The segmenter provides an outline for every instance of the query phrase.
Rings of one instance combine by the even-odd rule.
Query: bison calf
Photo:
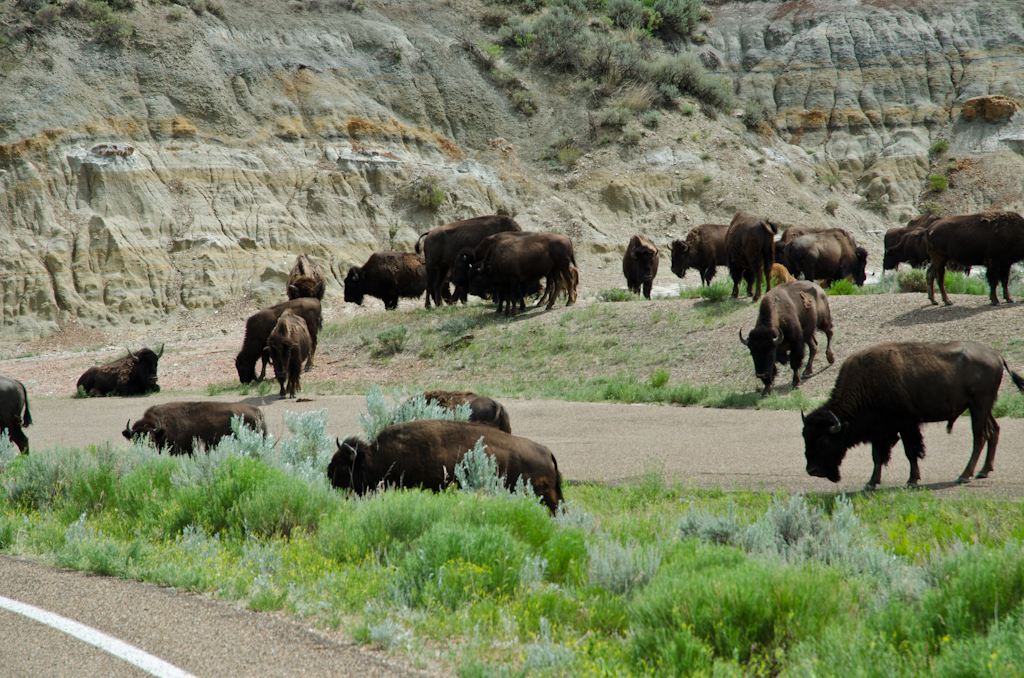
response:
[[[419,487],[438,491],[454,482],[454,468],[481,437],[489,455],[493,456],[507,488],[512,490],[520,478],[531,483],[534,491],[554,515],[563,499],[560,476],[555,458],[547,447],[524,438],[517,437],[491,427],[473,423],[438,420],[419,420],[386,427],[371,444],[353,437],[337,443],[338,450],[329,464],[327,474],[332,485],[337,488],[348,488],[361,495],[379,488],[391,486],[406,488]]]
[[[373,253],[362,267],[350,267],[344,282],[344,298],[346,302],[362,305],[364,297],[368,295],[381,299],[388,310],[397,309],[399,298],[418,298],[426,289],[426,269],[424,256],[415,254],[390,251]]]
[[[158,362],[163,353],[164,347],[162,344],[158,353],[146,348],[134,354],[128,348],[128,355],[102,366],[90,367],[78,380],[77,387],[89,396],[104,396],[112,393],[121,396],[143,395],[153,392],[159,392],[160,388],[157,382],[157,374]]]
[[[147,436],[158,450],[169,449],[171,455],[192,454],[194,450],[194,440],[198,439],[208,448],[216,445],[223,437],[231,434],[231,419],[236,416],[241,416],[245,424],[254,430],[267,433],[265,421],[259,408],[245,403],[196,402],[178,402],[152,406],[133,425],[129,419],[123,434],[131,442]]]
[[[297,390],[301,390],[300,377],[302,370],[302,362],[307,359],[311,351],[311,339],[304,319],[290,310],[286,310],[278,320],[268,339],[267,346],[271,363],[280,386],[280,397],[285,398],[286,387],[290,398],[295,398]]]
[[[813,371],[813,363],[817,350],[816,328],[824,331],[828,341],[826,355],[830,365],[835,359],[830,345],[833,334],[830,310],[825,292],[816,283],[795,281],[781,285],[767,292],[761,301],[757,324],[750,332],[747,340],[743,338],[742,330],[738,331],[740,340],[749,350],[754,364],[756,376],[764,383],[762,398],[770,393],[776,373],[776,362],[783,363],[788,361],[793,371],[792,388],[797,388],[800,383],[799,368],[803,361],[805,345],[810,352],[803,376],[810,377]]]
[[[623,260],[623,273],[626,279],[629,291],[635,294],[643,294],[647,299],[651,299],[651,289],[659,267],[659,253],[657,247],[645,236],[641,234],[634,234],[627,245]]]
[[[29,442],[21,428],[31,426],[32,420],[28,404],[27,391],[21,382],[11,378],[0,376],[0,430],[7,431],[10,439],[19,449],[21,453],[27,454],[29,450]]]
[[[494,399],[479,395],[471,391],[453,391],[433,390],[423,393],[428,403],[435,402],[443,407],[451,410],[464,403],[469,403],[471,410],[470,421],[477,423],[494,427],[507,433],[511,433],[510,421],[506,409]]]

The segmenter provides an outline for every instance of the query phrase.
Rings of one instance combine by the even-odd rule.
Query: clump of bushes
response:
[[[939,193],[945,191],[948,187],[948,178],[940,174],[932,174],[928,176],[929,188],[932,192]]]
[[[838,209],[839,205],[838,201],[831,199],[826,202],[824,209],[827,213],[834,216],[837,209]]]
[[[943,139],[939,139],[932,144],[930,148],[930,152],[937,155],[944,152],[948,150],[949,146],[948,142]]]
[[[435,175],[428,174],[418,178],[399,191],[399,195],[405,199],[418,203],[422,207],[435,210],[443,204],[447,196],[440,178]]]

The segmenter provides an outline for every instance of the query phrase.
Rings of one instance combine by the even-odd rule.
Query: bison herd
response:
[[[845,451],[859,443],[871,443],[874,471],[866,487],[876,488],[894,445],[901,437],[911,470],[908,485],[919,482],[918,460],[925,455],[920,424],[947,420],[947,431],[964,411],[970,411],[974,438],[971,459],[958,480],[965,483],[973,474],[983,446],[989,447],[979,479],[991,473],[1000,429],[992,413],[1004,370],[1023,393],[1024,382],[993,349],[973,342],[879,344],[850,355],[842,365],[828,402],[802,418],[808,474],[838,482]],[[737,298],[741,279],[760,306],[756,325],[740,340],[749,351],[764,397],[772,390],[777,364],[790,365],[793,387],[812,374],[819,330],[825,334],[827,362],[834,363],[832,317],[824,287],[842,278],[864,285],[868,252],[845,229],[781,228],[770,220],[737,212],[730,224],[703,224],[671,243],[671,271],[681,279],[693,267],[704,285],[710,285],[719,266],[727,266]],[[388,310],[397,308],[399,299],[425,297],[425,307],[466,301],[467,294],[492,299],[507,317],[524,310],[526,297],[538,294],[549,310],[563,293],[569,306],[577,300],[579,274],[571,240],[562,234],[524,232],[511,217],[490,215],[453,222],[421,234],[413,252],[374,252],[363,266],[351,266],[344,282],[344,301],[361,305],[366,295],[380,298]],[[468,402],[471,422],[417,421],[387,427],[371,444],[352,437],[339,442],[326,474],[333,486],[361,493],[386,485],[440,489],[453,481],[452,470],[461,457],[481,439],[511,487],[522,477],[553,513],[562,500],[561,479],[554,456],[545,446],[512,435],[508,413],[500,403],[468,391],[428,391],[424,397],[449,409]],[[883,269],[928,265],[929,298],[934,305],[934,280],[948,306],[943,274],[948,266],[986,266],[992,304],[998,304],[997,288],[1001,283],[1004,301],[1011,302],[1008,281],[1011,264],[1024,259],[1024,218],[1015,213],[990,211],[948,218],[922,217],[885,234]],[[249,316],[235,365],[242,384],[264,379],[270,362],[280,386],[280,397],[296,397],[302,372],[313,367],[327,280],[320,265],[302,253],[287,279],[287,300]],[[258,432],[267,427],[258,407],[243,403],[177,402],[151,407],[122,433],[129,440],[145,439],[171,454],[193,454],[196,440],[208,448],[230,433],[233,416]],[[80,396],[132,396],[158,392],[157,368],[164,346],[155,352],[146,347],[105,365],[89,368],[76,383]],[[629,290],[649,298],[660,261],[658,246],[643,234],[635,234],[626,245],[622,268]],[[25,387],[15,380],[0,376],[0,426],[23,454],[30,450],[23,428],[32,424]]]

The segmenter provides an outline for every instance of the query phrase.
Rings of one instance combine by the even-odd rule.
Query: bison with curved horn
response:
[[[231,435],[231,422],[233,417],[241,416],[245,425],[266,435],[267,430],[263,415],[259,408],[245,403],[226,403],[204,401],[178,402],[152,406],[132,425],[130,418],[122,435],[132,441],[147,437],[158,450],[167,449],[171,455],[193,454],[194,440],[198,440],[207,447],[213,447],[225,436]]]
[[[89,367],[77,382],[77,387],[88,396],[103,396],[112,394],[120,396],[142,395],[159,392],[160,388],[157,382],[157,374],[158,362],[164,351],[163,343],[157,353],[148,348],[144,348],[136,353],[132,353],[131,349],[127,348],[128,355],[105,365]]]

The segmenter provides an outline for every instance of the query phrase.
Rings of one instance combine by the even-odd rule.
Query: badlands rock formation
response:
[[[589,124],[587,92],[566,78],[514,64],[537,98],[539,113],[529,118],[514,108],[472,53],[477,39],[494,39],[477,21],[483,7],[474,0],[379,2],[226,2],[219,16],[141,4],[129,14],[136,34],[123,49],[96,43],[85,21],[59,23],[0,47],[0,320],[5,337],[47,335],[69,316],[98,328],[165,322],[184,310],[201,315],[240,297],[260,306],[282,300],[285,277],[296,254],[306,251],[330,269],[329,303],[338,304],[346,269],[380,248],[410,249],[419,233],[447,221],[485,213],[512,213],[527,229],[557,229],[573,237],[582,254],[611,259],[637,229],[662,244],[704,221],[727,221],[738,208],[789,224],[846,226],[875,248],[882,230],[907,217],[929,196],[956,211],[986,207],[1020,208],[1024,119],[1009,105],[1021,100],[1024,34],[1020,2],[715,2],[705,42],[692,46],[735,78],[738,98],[763,102],[774,128],[756,137],[732,116],[670,111],[656,130],[645,129],[637,147],[603,145]],[[938,197],[925,194],[926,177],[948,161],[928,152],[937,139],[948,139],[962,190]],[[547,146],[569,135],[588,152],[570,173],[543,157]],[[435,211],[409,199],[409,188],[427,175],[436,177],[447,198]],[[976,115],[968,120],[968,99],[995,96]],[[998,189],[987,179],[995,172],[1003,179]]]

